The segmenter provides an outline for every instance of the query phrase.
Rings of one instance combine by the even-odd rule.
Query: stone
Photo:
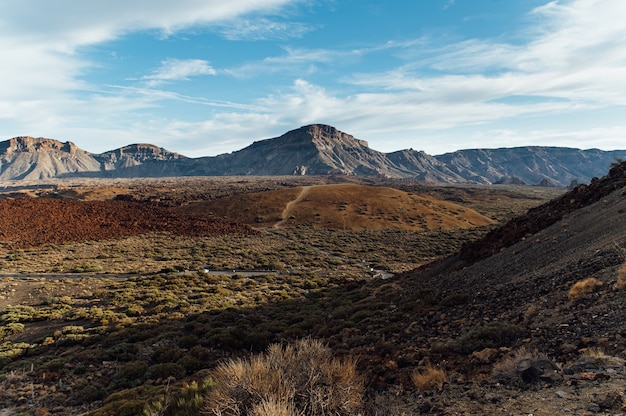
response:
[[[562,381],[563,377],[560,368],[553,362],[547,358],[541,358],[539,359],[524,359],[519,362],[516,367],[516,371],[519,379],[523,384],[533,384],[540,381],[552,384]]]

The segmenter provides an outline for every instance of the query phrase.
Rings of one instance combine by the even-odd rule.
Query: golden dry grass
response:
[[[585,294],[593,293],[595,290],[603,285],[603,282],[594,277],[590,277],[583,280],[577,282],[572,286],[568,292],[568,298],[573,300],[578,298]]]
[[[233,416],[242,414],[275,415],[358,415],[363,402],[364,385],[362,379],[356,370],[356,362],[351,359],[341,360],[333,358],[332,351],[318,340],[304,339],[289,345],[271,344],[265,354],[253,356],[247,359],[232,359],[221,364],[214,371],[216,387],[206,398],[206,414],[213,415]]]
[[[617,290],[622,290],[626,289],[626,264],[624,264],[618,271],[617,281],[614,287]]]
[[[411,375],[411,379],[416,388],[420,392],[424,392],[436,390],[441,390],[448,379],[446,371],[442,368],[437,366],[429,365],[421,370],[414,370]]]
[[[492,374],[495,379],[502,382],[511,383],[517,383],[519,380],[517,369],[517,365],[522,361],[527,359],[534,360],[545,358],[548,358],[544,355],[535,350],[530,349],[524,346],[522,346],[509,354],[493,365]]]
[[[493,224],[492,220],[467,207],[430,197],[386,187],[351,184],[307,186],[239,195],[188,205],[184,209],[189,211],[209,213],[233,221],[263,227],[292,227],[305,225],[322,228],[353,230],[401,229],[410,230],[445,230],[475,227]]]

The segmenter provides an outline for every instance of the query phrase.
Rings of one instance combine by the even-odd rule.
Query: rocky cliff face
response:
[[[529,185],[558,186],[568,187],[573,181],[582,182],[588,182],[591,178],[603,176],[614,160],[626,157],[626,151],[602,151],[597,149],[583,150],[570,148],[550,147],[524,147],[493,149],[478,149],[462,150],[434,157],[457,174],[473,182],[486,184],[499,183],[524,183]]]
[[[98,170],[100,166],[98,161],[94,159],[93,155],[79,148],[73,142],[62,142],[50,139],[27,137],[17,137],[10,140],[0,143],[0,180],[36,180],[56,177],[88,171]]]
[[[102,165],[102,169],[107,171],[127,168],[132,167],[140,166],[146,163],[157,161],[171,161],[181,159],[186,159],[186,157],[174,152],[171,152],[163,148],[148,144],[132,144],[127,146],[106,152],[95,157]]]

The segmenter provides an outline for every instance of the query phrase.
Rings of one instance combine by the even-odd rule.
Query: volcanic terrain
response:
[[[4,278],[0,286],[2,331],[0,405],[13,413],[114,415],[144,413],[155,398],[168,405],[170,415],[193,383],[205,381],[220,361],[263,351],[272,343],[288,343],[307,337],[321,339],[337,356],[356,358],[365,382],[363,415],[467,414],[546,415],[623,414],[626,410],[624,397],[626,340],[624,300],[626,289],[626,164],[620,164],[602,178],[583,185],[498,227],[482,228],[484,237],[468,241],[461,249],[411,271],[384,280],[362,267],[381,247],[371,246],[356,255],[350,248],[354,241],[365,246],[364,232],[346,229],[319,229],[310,222],[296,223],[308,213],[324,218],[323,205],[339,213],[387,217],[401,211],[375,212],[400,201],[405,212],[421,204],[453,217],[471,210],[382,188],[382,203],[344,201],[347,195],[375,194],[373,189],[346,185],[329,188],[308,184],[274,193],[222,198],[223,212],[211,205],[214,201],[180,205],[178,209],[157,210],[148,203],[105,202],[116,209],[116,216],[90,201],[43,200],[5,201],[10,208],[2,218],[24,214],[45,217],[40,208],[52,207],[64,218],[55,223],[57,228],[92,222],[94,236],[105,239],[115,235],[97,234],[110,227],[118,232],[134,224],[148,232],[189,233],[200,237],[183,248],[201,264],[250,264],[255,273],[214,274],[182,267],[157,273],[118,275],[40,275],[32,281],[17,273]],[[3,235],[5,265],[39,251],[13,250],[30,222],[15,222],[15,232]],[[249,228],[215,218],[247,211],[252,224],[268,226],[267,233],[251,233]],[[409,244],[404,234],[384,230],[385,243],[398,251]],[[154,251],[144,254],[146,261],[167,256],[166,238],[151,240]],[[314,203],[318,190],[337,198]],[[420,375],[446,374],[423,385]],[[129,257],[140,247],[123,247]],[[68,242],[72,257],[81,254]],[[53,233],[57,230],[43,227],[38,233]],[[2,229],[11,230],[11,222],[6,219]],[[219,236],[208,238],[214,225]],[[268,200],[275,201],[271,209],[264,210]],[[427,231],[410,231],[426,238]],[[413,251],[427,250],[415,244]]]
[[[188,212],[207,213],[236,222],[263,227],[283,228],[303,225],[317,227],[351,230],[397,229],[424,231],[422,230],[465,228],[485,226],[495,222],[469,208],[457,204],[386,187],[351,184],[337,184],[297,187],[272,191],[242,194],[216,200],[187,205],[184,210]]]

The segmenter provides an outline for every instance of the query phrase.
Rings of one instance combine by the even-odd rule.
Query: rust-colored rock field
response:
[[[143,204],[119,201],[88,201],[48,198],[0,199],[0,244],[13,248],[24,248],[75,241],[103,240],[163,231],[181,235],[223,235],[229,233],[252,233],[251,229],[245,226],[232,224],[226,221]]]

